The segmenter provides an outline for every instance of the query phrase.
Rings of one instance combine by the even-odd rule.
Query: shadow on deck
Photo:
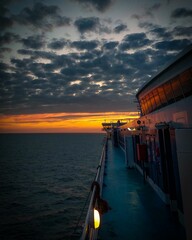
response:
[[[165,239],[184,240],[186,239],[185,235],[185,231],[177,219],[171,212],[168,206],[167,207],[148,184],[144,184],[142,175],[135,169],[127,169],[125,166],[124,155],[120,149],[113,148],[109,140],[108,154],[108,158],[106,162],[106,175],[104,179],[104,184],[107,186],[103,188],[103,198],[108,201],[109,204],[112,209],[107,213],[103,215],[102,219],[101,228],[99,232],[99,240],[107,240],[111,239],[122,240],[161,240]]]

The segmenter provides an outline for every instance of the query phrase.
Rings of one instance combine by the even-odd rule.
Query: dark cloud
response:
[[[183,39],[187,38],[186,37],[190,39],[192,35],[192,27],[182,26],[177,26],[172,29],[170,27],[168,28],[153,24],[154,23],[145,22],[141,22],[140,24],[139,22],[139,27],[146,29],[148,33],[149,33],[156,37],[155,39],[168,41],[169,40],[177,40],[174,38],[179,37],[180,37]]]
[[[172,18],[181,18],[192,17],[192,9],[180,8],[178,8],[174,10],[171,15]]]
[[[55,27],[68,26],[70,23],[70,18],[64,16],[60,16],[59,13],[60,10],[59,7],[54,5],[48,6],[42,3],[39,2],[34,4],[33,8],[29,8],[27,7],[22,10],[18,15],[14,15],[13,17],[14,21],[22,25],[27,25],[42,29],[46,31],[50,31]]]
[[[47,59],[49,60],[53,60],[58,56],[55,53],[46,51],[40,51],[25,49],[19,49],[17,52],[20,54],[24,55],[28,55],[32,57],[31,58],[33,61],[39,58]]]
[[[2,95],[8,100],[9,95],[9,107],[11,102],[17,107],[9,111],[13,111],[32,112],[35,106],[36,112],[47,111],[69,111],[101,111],[105,109],[106,105],[98,106],[109,97],[111,105],[114,101],[113,108],[110,104],[109,110],[116,109],[115,102],[121,103],[122,110],[126,106],[133,108],[130,96],[134,97],[135,91],[146,79],[146,74],[152,74],[151,70],[156,66],[155,60],[162,59],[161,54],[151,50],[140,51],[130,54],[120,53],[116,50],[106,54],[93,49],[86,53],[70,54],[60,56],[54,55],[50,64],[38,64],[33,62],[33,59],[12,59],[12,63],[16,68],[17,74],[6,76],[5,72],[4,78],[9,79],[9,85],[6,89]],[[51,72],[59,66],[62,67],[61,74]],[[77,79],[81,81],[79,84],[70,84]],[[105,83],[102,87],[96,83],[101,81]],[[148,56],[154,59],[153,64],[148,60]],[[31,51],[32,56],[39,51]],[[31,79],[30,74],[36,77],[36,79]],[[120,80],[124,75],[124,80],[121,84]],[[8,106],[8,102],[4,101],[4,106]],[[138,81],[131,82],[135,77]],[[26,54],[31,52],[20,51]],[[129,93],[129,99],[125,96]],[[162,62],[167,59],[163,58]],[[28,108],[23,107],[28,105]],[[7,88],[9,89],[7,94]]]
[[[151,35],[152,33],[156,38],[160,39],[159,38],[167,39],[167,40],[172,38],[172,33],[165,28],[163,27],[157,27],[150,31]]]
[[[47,44],[48,48],[55,50],[60,50],[64,48],[68,43],[68,41],[64,39],[59,39],[59,40],[55,38],[54,38],[50,44],[49,42],[48,46]]]
[[[7,113],[59,112],[64,111],[74,112],[97,111],[111,111],[128,109],[134,110],[133,100],[138,88],[148,80],[150,76],[155,74],[159,68],[172,59],[177,51],[184,47],[190,41],[186,40],[180,42],[174,41],[164,41],[163,37],[158,43],[149,40],[147,34],[141,33],[129,34],[124,37],[122,42],[105,40],[90,41],[84,40],[79,41],[67,42],[67,53],[59,55],[51,51],[42,51],[40,46],[38,45],[39,41],[38,35],[33,36],[33,38],[26,38],[28,43],[24,45],[31,49],[19,49],[17,53],[24,56],[15,57],[11,59],[11,65],[7,64],[0,64],[0,77],[2,80],[0,83],[0,112]],[[119,46],[126,43],[130,49],[134,49],[133,53],[119,50]],[[166,33],[166,29],[160,29],[152,32],[162,36]],[[64,43],[66,39],[54,39],[47,45],[59,42]],[[42,58],[50,61],[37,61]],[[46,42],[43,37],[42,46]],[[29,39],[32,42],[28,45]],[[171,49],[174,53],[170,53]]]
[[[74,56],[67,55],[63,54],[64,55],[59,55],[55,56],[55,57],[52,62],[57,70],[58,67],[59,68],[67,67],[69,66],[73,66],[75,62],[74,59],[76,55]]]
[[[119,25],[114,28],[114,32],[117,33],[119,33],[123,31],[127,30],[127,25],[123,24],[121,24]]]
[[[99,18],[95,17],[92,17],[88,18],[81,18],[77,19],[74,23],[75,26],[81,34],[85,34],[83,33],[88,32],[92,31],[95,32],[96,30],[99,26],[100,25]]]
[[[103,48],[109,50],[111,50],[115,48],[118,44],[118,42],[116,41],[108,41],[110,42],[106,42],[103,44]]]
[[[0,44],[1,46],[7,44],[9,44],[16,41],[16,42],[20,40],[20,36],[17,34],[9,32],[7,32],[1,35],[0,36]]]
[[[91,6],[97,10],[101,12],[103,12],[107,10],[113,2],[115,0],[93,0],[95,1],[91,0],[74,0],[80,3],[81,4],[83,4],[83,6],[87,6],[89,7]]]
[[[188,37],[192,37],[192,27],[184,27],[178,26],[173,29],[173,34],[177,36]]]
[[[143,21],[145,22],[141,21],[143,22],[139,22],[138,26],[141,28],[147,29],[148,30],[152,30],[156,28],[162,28],[158,25],[156,25],[150,22]]]
[[[152,69],[156,66],[156,62],[150,63],[148,56],[152,58],[157,55],[156,51],[138,51],[133,54],[119,53],[117,49],[111,52],[107,53],[91,50],[88,52],[60,55],[62,56],[53,55],[51,62],[47,64],[40,63],[36,63],[32,60],[39,51],[28,51],[20,49],[20,53],[25,54],[31,54],[31,58],[17,59],[12,59],[11,62],[15,68],[15,73],[9,74],[6,73],[7,65],[2,66],[1,75],[6,82],[1,89],[1,94],[4,98],[3,107],[1,111],[14,112],[39,112],[44,111],[48,112],[73,111],[104,111],[107,106],[109,111],[117,109],[120,110],[115,103],[121,104],[121,110],[128,106],[132,109],[135,109],[131,100],[134,96],[136,90],[146,79],[146,74],[150,74]],[[61,73],[52,73],[57,67],[62,68]],[[96,84],[102,80],[105,85]],[[110,104],[101,104],[107,102],[110,97]],[[43,56],[43,52],[39,52],[39,56]],[[156,59],[161,59],[160,53]],[[81,83],[74,83],[77,79]],[[112,42],[114,47],[117,43]],[[136,77],[137,81],[132,82]],[[14,105],[14,109],[9,107]],[[129,93],[129,97],[125,96]]]
[[[133,34],[129,34],[124,37],[122,42],[119,46],[119,49],[123,51],[124,50],[131,49],[135,49],[140,48],[145,46],[149,46],[147,45],[151,44],[151,40],[148,39],[145,33],[137,33]]]
[[[77,65],[76,65],[72,67],[67,67],[62,69],[61,72],[61,73],[67,77],[68,77],[72,78],[71,77],[75,80],[76,79],[82,78],[81,77],[90,73],[90,70],[85,68],[83,68]]]
[[[10,14],[8,8],[5,6],[9,3],[7,2],[8,3],[2,2],[0,4],[0,31],[4,30],[13,26],[13,21],[10,17]]]
[[[4,70],[8,70],[10,68],[8,64],[1,62],[0,63],[0,69],[4,71]]]
[[[8,18],[9,17],[0,16],[0,29],[1,31],[11,27],[13,26],[13,22],[12,19]]]
[[[79,50],[91,50],[95,49],[98,45],[98,41],[94,41],[96,40],[92,41],[75,41],[71,43],[71,47],[74,47]]]
[[[154,44],[154,47],[159,50],[170,51],[176,51],[181,50],[187,47],[191,42],[190,40],[186,39],[179,40],[179,39],[177,40],[165,41],[159,42]]]
[[[45,45],[45,41],[43,36],[41,35],[33,35],[35,36],[30,36],[26,38],[21,39],[20,41],[26,48],[39,49],[43,48]]]

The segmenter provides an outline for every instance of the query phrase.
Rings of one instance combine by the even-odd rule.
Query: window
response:
[[[141,109],[143,116],[146,112],[146,107],[144,99],[142,99],[141,102]]]
[[[156,107],[156,103],[153,95],[153,92],[152,92],[147,95],[149,95],[149,99],[151,103],[152,110],[154,110],[158,107]]]
[[[146,99],[147,109],[147,113],[150,113],[152,110],[152,106],[151,102],[149,98],[149,95],[148,95],[144,98]]]
[[[161,104],[160,98],[159,95],[157,88],[154,90],[153,89],[153,94],[155,101],[157,109]]]
[[[163,84],[147,94],[144,98],[140,99],[140,101],[142,112],[143,115],[147,114],[168,104],[172,103],[181,99],[182,98],[192,95],[192,68],[191,68],[179,75]]]
[[[172,87],[175,100],[176,101],[184,97],[183,96],[183,95],[181,87],[179,80],[179,78],[177,77],[175,78],[170,81],[171,83],[171,85]]]
[[[173,103],[174,102],[174,98],[172,88],[170,82],[168,81],[167,83],[163,84],[163,87],[166,97],[168,103]]]
[[[164,90],[162,86],[161,86],[157,88],[157,92],[158,91],[161,104],[161,106],[163,106],[167,104],[167,100]]]
[[[185,97],[190,96],[192,93],[192,69],[191,71],[190,69],[186,71],[180,75],[180,80],[183,92]]]

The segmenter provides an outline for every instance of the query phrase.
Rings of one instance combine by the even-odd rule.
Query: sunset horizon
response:
[[[102,122],[115,122],[119,120],[125,121],[137,118],[139,116],[137,112],[110,112],[84,113],[45,113],[33,114],[5,115],[1,115],[0,128],[0,133],[103,133],[102,128]]]

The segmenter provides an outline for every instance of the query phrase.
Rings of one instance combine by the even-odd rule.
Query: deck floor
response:
[[[104,179],[105,186],[103,189],[103,199],[107,200],[112,210],[102,216],[101,228],[99,232],[99,240],[107,240],[111,239],[122,240],[161,240],[166,239],[185,240],[185,233],[184,229],[178,221],[172,214],[168,206],[166,206],[149,185],[148,183],[144,183],[142,175],[135,169],[129,169],[125,168],[124,155],[120,149],[112,147],[111,141],[109,141],[108,154],[108,159],[106,163],[106,175]]]

